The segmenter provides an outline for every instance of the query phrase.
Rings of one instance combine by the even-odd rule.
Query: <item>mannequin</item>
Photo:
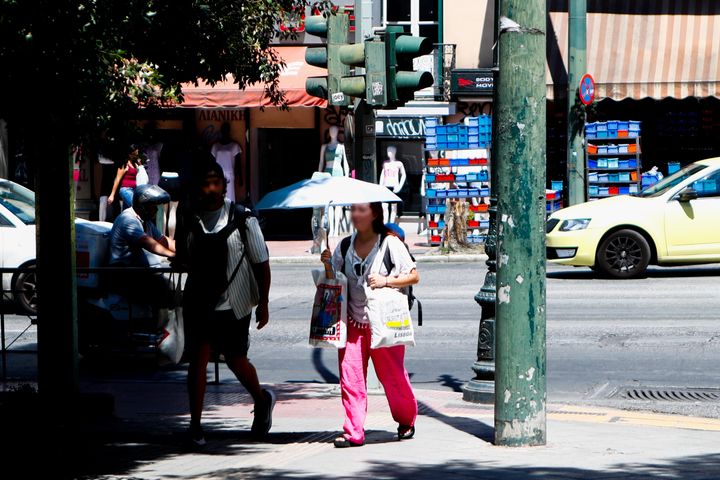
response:
[[[387,158],[385,161],[381,172],[379,184],[386,187],[395,193],[399,193],[405,184],[406,178],[406,171],[403,163],[396,159],[397,149],[394,145],[387,148]],[[397,203],[383,204],[384,215],[386,222],[395,223],[397,220]]]
[[[226,122],[221,125],[221,135],[219,141],[212,146],[211,151],[217,162],[222,168],[227,181],[227,190],[226,197],[235,202],[237,201],[235,192],[236,182],[236,177],[235,172],[241,172],[241,168],[242,163],[241,159],[242,151],[241,147],[237,142],[233,141],[230,135],[230,124]],[[237,186],[243,185],[241,173],[237,177]]]
[[[322,146],[320,152],[320,159],[318,171],[327,173],[333,176],[350,176],[350,171],[344,146],[338,139],[339,128],[333,125],[329,127],[328,132],[330,137],[330,141]],[[328,214],[329,231],[327,236],[337,236],[340,232],[340,224],[343,217],[343,207],[330,207]]]

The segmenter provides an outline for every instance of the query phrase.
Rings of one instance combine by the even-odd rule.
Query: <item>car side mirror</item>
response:
[[[696,190],[691,187],[687,187],[679,192],[676,198],[679,202],[684,203],[689,202],[698,198],[698,194]]]

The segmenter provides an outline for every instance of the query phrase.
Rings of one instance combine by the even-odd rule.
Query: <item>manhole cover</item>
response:
[[[629,400],[648,401],[690,402],[720,402],[720,389],[708,388],[686,388],[664,387],[621,387],[611,396]]]

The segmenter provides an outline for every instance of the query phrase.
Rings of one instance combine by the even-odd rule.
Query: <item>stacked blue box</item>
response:
[[[585,127],[585,134],[587,139],[593,139],[597,138],[597,123],[593,122],[589,123],[587,123]]]
[[[487,115],[482,115],[478,117],[469,117],[466,124],[455,124],[441,125],[435,117],[425,118],[426,150],[455,150],[489,148],[492,128],[491,117]]]
[[[654,175],[644,174],[642,176],[642,187],[645,188],[649,187],[653,185],[659,181],[658,177]]]
[[[473,149],[488,148],[491,141],[492,125],[492,121],[490,115],[482,115],[477,117],[470,117],[466,119],[467,122],[469,138],[468,137],[469,148]]]
[[[439,122],[437,118],[433,117],[428,117],[424,119],[426,142],[425,148],[428,150],[437,150],[437,129]]]
[[[632,120],[628,122],[628,137],[631,138],[635,138],[639,136],[640,135],[641,123],[640,121],[632,121]]]
[[[596,137],[594,138],[608,138],[609,134],[608,133],[608,127],[606,122],[596,122]]]

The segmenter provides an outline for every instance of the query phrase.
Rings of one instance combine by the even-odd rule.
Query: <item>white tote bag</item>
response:
[[[185,344],[185,336],[183,319],[182,296],[181,275],[171,275],[171,283],[173,284],[175,295],[175,307],[170,309],[161,309],[160,323],[161,329],[161,334],[158,343],[158,348],[165,358],[173,364],[179,364],[183,355]]]
[[[144,165],[140,165],[137,167],[136,182],[136,186],[138,186],[145,185],[149,183],[149,176],[146,169]]]
[[[365,286],[369,319],[371,330],[371,348],[380,348],[398,345],[415,346],[415,341],[412,320],[410,314],[407,295],[398,289],[387,287],[375,289]],[[375,257],[370,273],[379,273],[388,245],[389,236],[384,241]]]
[[[347,339],[347,279],[342,273],[338,272],[330,276],[325,269],[313,269],[312,274],[317,288],[313,305],[309,338],[309,345],[319,347],[345,348]],[[335,278],[327,278],[331,276]]]

